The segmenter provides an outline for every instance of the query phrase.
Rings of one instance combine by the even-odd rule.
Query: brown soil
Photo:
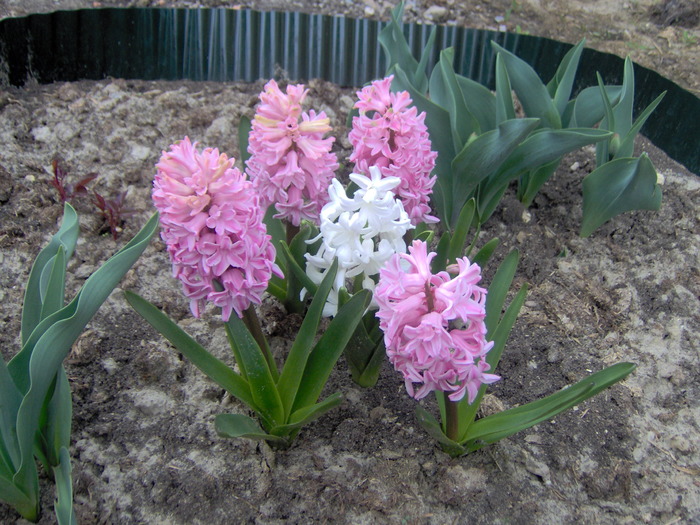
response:
[[[528,211],[509,194],[482,234],[482,240],[501,237],[497,260],[514,247],[522,251],[517,283],[532,287],[497,372],[504,378],[490,389],[493,406],[511,407],[543,396],[617,361],[632,361],[639,367],[629,379],[560,416],[468,456],[454,460],[442,453],[414,420],[415,402],[406,396],[400,376],[386,365],[376,388],[362,390],[350,381],[342,359],[325,392],[343,391],[346,401],[338,408],[303,430],[289,451],[273,451],[264,444],[217,438],[212,425],[216,413],[244,411],[141,321],[116,290],[76,344],[66,363],[74,396],[73,457],[76,509],[80,523],[553,523],[700,523],[699,376],[700,301],[699,180],[642,138],[637,150],[648,152],[664,179],[664,204],[660,213],[636,212],[613,219],[588,239],[579,239],[581,178],[593,167],[590,148],[568,157]],[[159,152],[184,135],[237,156],[236,127],[241,114],[251,115],[261,84],[224,84],[106,80],[0,90],[0,137],[4,146],[0,167],[0,318],[3,324],[0,347],[5,360],[17,351],[20,322],[18,310],[31,262],[57,228],[62,208],[48,181],[51,160],[59,155],[75,177],[98,171],[99,190],[106,194],[129,189],[129,204],[137,212],[125,222],[122,238],[114,242],[87,199],[76,203],[82,223],[82,237],[69,268],[71,295],[93,270],[138,230],[152,212],[149,189]],[[192,318],[171,272],[161,242],[155,240],[121,284],[157,304],[206,347],[228,360],[226,337],[213,309],[199,321]],[[313,106],[329,113],[339,137],[354,93],[320,81],[311,82]],[[278,357],[282,358],[298,322],[287,318],[271,300],[262,308]],[[31,10],[92,5],[92,1],[24,2]],[[534,4],[524,4],[510,15],[525,29],[542,25],[527,14]],[[42,523],[53,523],[51,483],[42,477],[44,493]],[[0,523],[22,523],[11,509],[0,502]],[[472,6],[470,15],[492,20],[496,7],[482,3],[483,12]],[[306,10],[329,12],[327,3],[303,3]],[[344,12],[363,14],[363,4],[343,5]],[[347,141],[339,140],[338,154],[346,157]],[[386,5],[366,4],[385,16]],[[7,0],[4,6],[14,14],[20,8]],[[641,3],[630,3],[630,10],[649,8]],[[557,2],[542,2],[543,8],[556,9]],[[686,76],[697,81],[696,69]]]

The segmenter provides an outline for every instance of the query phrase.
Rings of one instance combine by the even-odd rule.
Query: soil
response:
[[[509,408],[544,396],[620,360],[639,365],[630,378],[554,419],[467,456],[453,459],[442,452],[415,421],[415,401],[406,395],[401,376],[385,365],[376,388],[362,389],[352,384],[342,358],[324,393],[344,392],[344,404],[304,429],[291,449],[275,452],[263,443],[218,438],[212,424],[216,413],[246,411],[154,333],[126,304],[119,289],[108,299],[74,347],[66,363],[74,402],[72,446],[75,506],[80,523],[554,523],[700,523],[699,370],[700,362],[700,180],[641,137],[636,150],[647,151],[664,180],[664,203],[659,213],[635,212],[616,217],[586,240],[576,236],[581,216],[581,180],[593,167],[593,149],[570,154],[527,211],[510,192],[483,230],[479,244],[497,235],[501,240],[495,264],[513,247],[523,254],[515,286],[530,285],[529,294],[497,371],[503,379],[489,388],[488,409]],[[104,80],[0,90],[0,140],[4,146],[0,166],[0,348],[5,361],[18,350],[22,294],[32,261],[58,227],[63,207],[49,182],[52,160],[58,157],[75,180],[95,171],[98,192],[111,196],[128,189],[128,206],[133,210],[116,242],[88,198],[76,198],[82,234],[69,268],[68,293],[70,297],[102,262],[134,235],[151,214],[150,187],[159,153],[183,135],[238,157],[236,128],[241,114],[251,115],[262,85]],[[136,291],[163,309],[205,347],[230,362],[225,335],[214,310],[194,320],[170,270],[162,242],[155,239],[119,287]],[[318,80],[310,82],[312,107],[327,111],[338,137],[346,135],[344,124],[355,93]],[[278,358],[282,359],[299,321],[268,299],[260,312]],[[559,1],[516,4],[507,23],[544,30],[536,7],[562,18],[595,2],[569,2],[563,12]],[[322,12],[386,16],[388,5],[303,2],[290,7]],[[481,3],[470,8],[451,6],[448,14],[462,25],[491,20],[509,5],[505,2]],[[7,14],[92,6],[88,0],[4,1]],[[42,475],[42,524],[53,523],[53,485]],[[675,80],[697,86],[697,69],[686,61],[683,70],[665,72]],[[10,507],[0,502],[0,523],[24,523]],[[626,3],[620,14],[649,13],[650,2]],[[347,139],[338,139],[336,149],[342,160],[349,154]],[[619,19],[599,11],[590,18],[606,24]],[[120,2],[124,5],[153,5],[157,2]],[[170,5],[196,5],[192,2],[166,2]],[[638,25],[626,26],[637,35]]]

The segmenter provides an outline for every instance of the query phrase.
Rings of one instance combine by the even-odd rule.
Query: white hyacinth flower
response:
[[[374,290],[375,282],[372,278],[393,254],[406,252],[406,245],[403,238],[408,230],[414,228],[400,200],[396,198],[392,190],[400,184],[399,177],[382,177],[379,167],[369,167],[370,177],[352,173],[349,178],[359,187],[350,199],[342,185],[335,178],[328,190],[330,199],[320,213],[320,236],[307,242],[312,243],[321,239],[322,243],[316,255],[306,254],[307,261],[306,270],[308,277],[318,285],[336,257],[338,261],[338,270],[335,281],[323,313],[327,316],[336,315],[338,306],[338,293],[346,284],[346,280],[362,275],[362,288]]]

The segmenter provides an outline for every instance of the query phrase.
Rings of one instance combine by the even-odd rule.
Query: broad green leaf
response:
[[[551,162],[534,169],[526,173],[521,179],[521,183],[518,188],[518,198],[527,208],[531,205],[540,189],[551,177],[556,171],[561,161],[560,157]]]
[[[492,41],[490,42],[502,59],[507,72],[509,80],[521,103],[526,115],[530,117],[540,118],[543,127],[557,129],[561,128],[561,121],[559,112],[541,80],[535,71],[524,61]]]
[[[464,147],[454,159],[452,163],[453,181],[452,195],[453,199],[452,211],[454,215],[459,211],[467,200],[472,197],[478,185],[498,168],[502,164],[539,124],[539,119],[512,119],[500,123],[496,129],[482,134]]]
[[[241,437],[256,440],[264,440],[273,443],[284,445],[288,443],[286,439],[278,436],[271,435],[262,430],[256,421],[249,417],[241,414],[218,414],[215,418],[215,428],[219,436],[229,438],[237,438]]]
[[[582,40],[571,49],[567,53],[562,60],[555,75],[547,86],[548,93],[553,100],[556,108],[560,115],[563,115],[570,97],[585,39]]]
[[[48,417],[46,424],[41,426],[40,431],[45,434],[49,448],[45,452],[49,458],[50,466],[55,468],[59,463],[61,450],[70,446],[71,427],[72,417],[72,399],[70,387],[64,367],[61,366],[57,375],[56,385],[49,402],[47,415]]]
[[[454,51],[451,47],[441,51],[439,60],[430,77],[430,99],[436,104],[446,109],[450,116],[453,143],[455,151],[459,151],[468,140],[473,133],[480,134],[479,123],[467,108],[456,78],[453,68]]]
[[[581,91],[575,100],[569,102],[567,109],[561,120],[567,128],[592,128],[603,119],[605,113],[603,101],[599,87],[592,86]],[[607,96],[612,104],[616,104],[619,100],[620,95],[622,90],[622,86],[605,86],[604,89]]]
[[[512,89],[511,84],[503,57],[499,52],[496,56],[496,70],[495,74],[496,92],[495,98],[496,110],[496,125],[508,120],[512,120],[516,118],[514,105],[512,95]]]
[[[307,362],[313,348],[314,342],[327,298],[333,286],[337,272],[338,260],[334,259],[333,263],[326,273],[314,296],[290,351],[276,386],[282,399],[286,421],[291,411],[292,405],[297,394]]]
[[[231,340],[236,349],[236,356],[241,358],[240,366],[245,368],[246,375],[255,404],[259,407],[261,416],[273,426],[280,424],[285,420],[285,413],[281,398],[276,386],[273,374],[263,352],[242,320],[236,315],[232,314],[227,323],[227,327],[231,332],[232,336]]]
[[[53,473],[56,486],[56,492],[57,496],[54,505],[58,525],[77,525],[77,520],[73,506],[72,471],[68,449],[64,445],[59,452],[59,464],[53,468]]]
[[[246,116],[242,115],[239,122],[238,131],[239,159],[243,166],[244,169],[247,162],[251,155],[248,151],[249,137],[252,127],[251,119]]]
[[[66,262],[64,247],[60,246],[56,254],[52,259],[49,265],[47,265],[42,273],[42,292],[41,319],[45,318],[59,310],[64,306]]]
[[[496,97],[491,91],[481,84],[470,79],[460,75],[456,75],[456,79],[464,100],[470,113],[475,117],[479,124],[481,134],[496,128]]]
[[[371,293],[367,290],[360,290],[346,304],[342,306],[309,356],[297,394],[292,407],[292,413],[315,403],[320,395],[333,367],[342,353],[361,319],[371,299]]]
[[[18,412],[17,433],[21,451],[22,463],[14,481],[21,486],[27,486],[35,472],[33,453],[33,444],[43,403],[61,365],[72,345],[87,324],[121,279],[145,249],[158,226],[158,217],[155,213],[136,236],[88,278],[76,296],[68,305],[40,322],[34,329],[18,354],[9,362],[8,369],[20,391],[26,392]]]
[[[551,418],[565,410],[576,405],[598,393],[602,390],[623,379],[634,370],[635,365],[630,363],[619,363],[593,374],[572,386],[563,389],[543,399],[489,416],[473,423],[468,430],[465,439],[462,443],[467,444],[470,451],[476,450],[486,444],[491,443],[530,427],[538,423]]]
[[[279,254],[281,241],[286,241],[286,230],[280,219],[274,218],[276,211],[274,206],[270,206],[267,210],[264,217],[264,221],[267,230],[267,234],[271,236],[271,241],[277,252],[276,262],[285,274],[287,273],[286,266],[286,261]]]
[[[384,29],[380,32],[378,40],[383,48],[385,53],[388,71],[392,70],[393,67],[398,66],[405,72],[410,83],[421,93],[425,93],[428,87],[428,80],[425,73],[426,59],[422,60],[420,64],[413,56],[404,36],[401,25],[401,21],[403,14],[403,2],[400,2],[392,11],[392,19]],[[427,57],[429,51],[434,41],[434,34],[431,35],[428,43],[430,47],[426,46],[423,57]]]
[[[425,123],[428,129],[431,141],[432,149],[438,153],[434,172],[437,176],[437,182],[433,189],[433,194],[431,198],[433,205],[444,224],[445,229],[449,229],[449,219],[451,215],[451,200],[444,197],[450,194],[452,186],[452,178],[451,163],[456,154],[452,137],[450,116],[446,109],[432,102],[413,87],[406,77],[405,72],[399,67],[395,67],[395,77],[392,83],[392,91],[407,90],[419,112],[426,112]]]
[[[174,346],[180,352],[208,377],[235,397],[250,407],[254,411],[259,412],[257,404],[252,395],[249,384],[223,362],[211,354],[203,347],[193,339],[155,306],[135,293],[126,290],[124,294],[127,301],[134,309],[138,313]]]
[[[435,250],[436,251],[436,255],[431,262],[431,273],[437,273],[446,269],[448,262],[448,255],[451,242],[451,236],[449,232],[444,232],[441,237]]]
[[[38,478],[34,470],[35,477],[33,481],[29,483],[29,487],[22,487],[18,486],[11,481],[3,477],[0,477],[0,499],[10,505],[24,518],[29,521],[34,522],[38,521],[39,509]],[[26,491],[22,489],[30,489]]]
[[[24,346],[32,332],[42,319],[41,314],[43,299],[46,295],[46,289],[42,285],[42,273],[50,272],[51,262],[62,246],[64,253],[64,263],[71,257],[76,244],[79,232],[79,224],[77,214],[71,205],[67,203],[64,206],[64,214],[60,229],[53,237],[48,245],[40,251],[32,266],[25,293],[22,314],[21,341]]]
[[[0,358],[0,465],[3,464],[7,466],[5,473],[9,472],[13,473],[18,469],[21,462],[20,450],[15,431],[16,418],[22,400],[22,396],[11,377],[6,364],[2,358]],[[0,477],[3,473],[1,465],[0,468]]]
[[[615,105],[613,109],[615,121],[614,131],[621,136],[625,136],[632,127],[633,121],[633,114],[635,86],[633,65],[631,59],[627,57],[624,63],[624,68],[622,90],[619,102]]]
[[[657,183],[657,172],[646,154],[636,158],[622,158],[611,161],[601,166],[588,175],[583,181],[583,214],[580,235],[585,238],[601,225],[613,217],[623,212],[635,210],[658,210],[661,204],[662,194],[661,188]]]
[[[552,162],[569,152],[587,145],[608,139],[611,135],[610,131],[580,128],[561,130],[545,129],[534,132],[513,151],[494,176],[485,181],[485,194],[480,196],[480,205],[479,209],[482,222],[486,220],[493,211],[491,198],[502,192],[507,185],[521,174],[527,171]],[[487,203],[491,206],[487,210],[483,204]]]
[[[601,129],[606,129],[614,133],[609,140],[599,142],[596,147],[596,167],[601,166],[610,160],[614,156],[614,152],[610,151],[616,138],[619,144],[619,134],[615,133],[615,118],[612,104],[604,87],[603,80],[599,73],[596,73],[600,95],[603,102],[604,118],[600,125]]]
[[[666,92],[665,91],[653,101],[645,109],[638,117],[627,134],[622,140],[618,150],[615,153],[615,158],[628,157],[632,157],[634,150],[634,141],[636,136],[641,130],[648,118],[665,96]]]

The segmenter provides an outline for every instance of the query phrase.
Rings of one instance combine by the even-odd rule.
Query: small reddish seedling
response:
[[[62,203],[68,202],[72,202],[76,196],[88,193],[87,185],[97,177],[98,173],[90,173],[82,179],[75,183],[69,183],[65,180],[69,172],[61,168],[58,158],[52,161],[53,175],[53,179],[50,180],[51,185],[58,191],[60,199]]]
[[[114,241],[122,231],[122,227],[125,218],[133,214],[133,211],[125,207],[125,202],[128,191],[128,189],[118,194],[114,199],[107,199],[100,195],[97,191],[93,190],[94,202],[99,209],[109,228]]]

